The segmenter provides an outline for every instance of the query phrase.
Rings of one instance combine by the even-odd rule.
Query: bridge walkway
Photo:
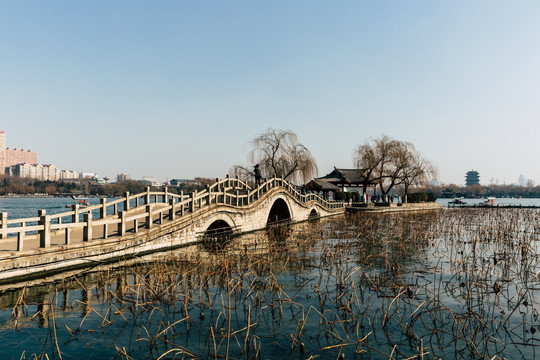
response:
[[[189,214],[193,214],[218,204],[231,206],[237,208],[247,208],[262,198],[274,188],[284,189],[299,202],[316,202],[328,209],[344,209],[344,203],[328,201],[314,194],[300,194],[293,185],[279,178],[268,179],[265,183],[253,188],[241,180],[228,177],[209,186],[202,192],[194,192],[186,195],[169,193],[167,189],[162,192],[151,192],[149,187],[146,192],[134,195],[126,193],[124,197],[107,203],[103,198],[100,204],[84,208],[74,205],[71,211],[48,216],[43,210],[37,218],[9,219],[6,213],[0,213],[0,259],[16,256],[22,252],[35,251],[51,248],[63,248],[77,244],[83,244],[94,240],[120,238],[142,232],[156,226],[170,224]]]

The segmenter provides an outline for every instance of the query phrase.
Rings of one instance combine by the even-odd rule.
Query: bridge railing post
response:
[[[130,202],[129,198],[130,194],[129,192],[125,192],[124,197],[125,195],[124,204],[124,211],[128,211],[130,208]]]
[[[150,205],[146,205],[146,211],[147,215],[146,220],[146,228],[151,230],[153,222],[152,205],[148,204]]]
[[[105,219],[107,216],[107,202],[106,198],[101,198],[100,203],[101,201],[100,216],[101,219]],[[108,237],[108,226],[109,225],[105,224],[103,226],[103,235],[105,239]]]
[[[8,219],[8,213],[6,212],[0,212],[0,218],[1,226],[0,239],[3,239],[7,238]]]
[[[46,214],[46,210],[42,209],[38,211],[38,216],[40,217],[39,224],[43,226],[43,229],[39,230],[40,248],[46,248],[50,247],[50,220],[48,216]]]
[[[180,193],[180,202],[181,206],[180,211],[180,216],[183,216],[184,214],[184,194],[182,190]]]
[[[118,235],[121,236],[125,236],[126,232],[126,218],[127,212],[125,211],[120,211],[118,215],[119,215],[120,221],[118,224]]]
[[[168,215],[169,220],[171,220],[171,221],[175,220],[176,210],[176,204],[174,198],[171,198],[169,201],[169,205],[170,207]]]
[[[207,205],[210,206],[211,204],[211,198],[212,194],[211,189],[209,185],[208,184],[206,189],[208,194],[207,197]]]
[[[70,207],[72,207],[72,211],[75,213],[72,216],[72,223],[78,223],[79,221],[79,204],[74,204]]]
[[[194,212],[195,207],[195,203],[197,195],[197,191],[195,189],[195,191],[191,193],[190,204],[190,212]]]
[[[168,192],[168,187],[165,187],[164,192],[164,197],[163,202],[164,204],[168,204],[169,203],[168,198],[169,197]]]
[[[146,188],[145,201],[145,205],[151,204],[150,203],[151,201],[150,188],[148,185]]]
[[[226,181],[226,183],[227,185],[225,186],[230,187],[230,176],[228,173],[226,176],[227,183]]]
[[[23,243],[25,232],[26,231],[22,230],[18,232],[17,237],[17,251],[22,251],[23,249]],[[24,228],[26,223],[22,222],[21,225],[22,228]]]
[[[71,235],[72,229],[68,227],[68,228],[65,229],[64,238],[64,244],[67,245],[71,243]]]
[[[93,231],[92,220],[92,212],[89,212],[84,214],[84,220],[85,224],[83,230],[83,242],[87,242],[92,240],[93,234],[92,229]]]

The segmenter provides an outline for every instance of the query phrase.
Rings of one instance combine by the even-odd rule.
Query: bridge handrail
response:
[[[239,207],[248,206],[259,199],[274,188],[283,188],[298,201],[303,203],[314,201],[329,209],[342,208],[345,204],[341,201],[329,201],[313,193],[303,194],[292,184],[283,179],[274,177],[267,179],[262,183],[252,187],[246,182],[238,178],[227,177],[217,181],[202,191],[195,191],[189,194],[177,194],[168,192],[167,188],[162,191],[150,191],[150,186],[143,192],[136,194],[125,193],[123,197],[109,201],[105,197],[101,199],[100,204],[82,207],[77,204],[71,205],[71,210],[55,214],[48,214],[43,210],[39,210],[39,217],[9,219],[6,212],[0,212],[0,239],[4,239],[13,234],[17,234],[17,250],[21,251],[23,247],[23,240],[27,233],[37,231],[40,239],[40,247],[49,247],[51,232],[65,230],[66,245],[70,242],[69,233],[74,229],[84,229],[83,241],[88,241],[92,239],[92,225],[104,226],[104,237],[109,236],[107,226],[118,224],[118,236],[125,235],[127,222],[145,218],[148,227],[154,221],[153,216],[158,216],[161,223],[167,211],[169,218],[173,218],[179,213],[181,217],[186,212],[192,212],[212,204],[226,204]],[[166,205],[156,209],[147,207],[144,212],[134,213],[130,211],[153,204],[161,204]],[[98,217],[93,219],[93,211],[99,211]],[[72,221],[63,221],[64,217]],[[135,232],[138,229],[135,223]],[[121,204],[122,210],[118,211]]]

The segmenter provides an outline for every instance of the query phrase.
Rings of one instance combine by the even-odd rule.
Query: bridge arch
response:
[[[315,219],[320,217],[320,215],[318,211],[317,212],[316,208],[312,208],[310,211],[309,216],[308,214],[308,219]]]
[[[283,196],[279,196],[273,203],[269,211],[267,218],[267,226],[271,225],[284,223],[291,222],[293,218],[291,210],[291,206],[287,202],[287,201]]]
[[[216,238],[224,238],[232,236],[234,230],[238,226],[236,226],[235,222],[231,216],[225,213],[217,213],[206,220],[203,226],[201,227],[203,236],[205,239]]]

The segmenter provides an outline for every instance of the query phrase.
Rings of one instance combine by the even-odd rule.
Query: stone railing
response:
[[[326,209],[344,208],[344,203],[340,201],[328,201],[315,194],[302,194],[295,186],[280,178],[269,179],[253,188],[240,179],[227,177],[222,180],[218,180],[203,191],[186,194],[182,192],[178,194],[168,192],[167,188],[161,192],[152,192],[148,186],[146,192],[133,195],[127,193],[121,198],[111,201],[101,198],[100,204],[83,207],[77,204],[71,205],[71,211],[55,214],[47,214],[45,210],[38,210],[38,217],[13,219],[9,219],[6,212],[0,213],[0,239],[17,237],[16,248],[17,252],[24,250],[24,238],[39,237],[39,248],[48,248],[51,244],[51,236],[62,237],[63,244],[70,244],[75,230],[85,243],[96,238],[94,231],[101,228],[102,238],[117,236],[125,236],[128,231],[136,233],[142,228],[149,229],[156,223],[162,224],[165,219],[172,221],[188,213],[193,213],[201,209],[208,208],[214,204],[227,205],[237,207],[245,207],[250,206],[274,189],[285,190],[298,201],[304,203],[312,201],[316,202]]]

